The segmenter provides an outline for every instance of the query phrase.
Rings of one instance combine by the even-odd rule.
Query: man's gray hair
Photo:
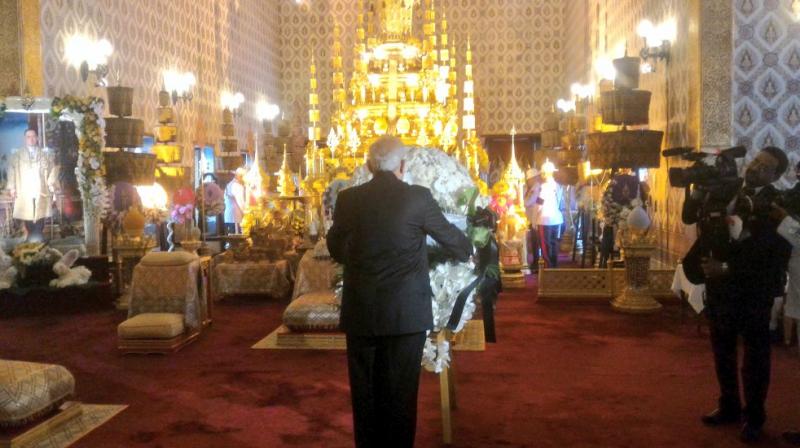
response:
[[[371,172],[386,171],[395,171],[399,169],[407,151],[407,149],[401,140],[393,136],[382,136],[370,146],[368,156],[368,166]]]

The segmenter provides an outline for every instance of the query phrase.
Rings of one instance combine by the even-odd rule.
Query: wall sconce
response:
[[[595,87],[591,84],[587,84],[573,83],[571,86],[571,93],[574,99],[576,113],[583,115],[586,111],[587,107],[591,103],[595,93]]]
[[[65,42],[65,57],[69,65],[78,69],[82,80],[86,82],[90,74],[94,74],[97,80],[95,84],[98,87],[103,87],[107,85],[106,77],[109,71],[108,66],[108,60],[113,52],[113,47],[107,39],[94,40],[78,33],[67,38]]]
[[[637,28],[637,34],[644,39],[644,45],[640,53],[641,59],[646,62],[652,60],[656,62],[660,60],[669,60],[671,44],[675,41],[677,33],[677,25],[675,19],[671,18],[656,26],[648,20],[641,21]]]
[[[795,20],[796,20],[800,21],[800,0],[792,0],[792,4],[791,4],[793,15],[794,13]]]
[[[233,93],[226,91],[221,94],[221,104],[223,108],[231,111],[233,115],[237,117],[241,116],[242,112],[240,108],[241,104],[244,103],[245,99],[244,95],[240,92]]]
[[[269,103],[265,101],[260,101],[256,107],[256,111],[258,119],[262,121],[268,121],[270,122],[274,120],[280,112],[280,109],[278,105]]]
[[[576,102],[573,100],[559,99],[556,103],[556,108],[565,114],[570,112],[574,112],[576,109]]]
[[[594,96],[595,92],[595,87],[591,84],[587,84],[573,83],[571,86],[571,92],[574,97],[579,100],[583,100],[590,99]]]
[[[262,123],[265,130],[271,135],[273,134],[272,123],[280,112],[279,106],[262,100],[256,106],[256,113],[257,117]]]
[[[175,70],[170,69],[163,71],[163,77],[164,89],[170,94],[173,105],[175,105],[179,100],[190,101],[194,98],[191,90],[196,83],[195,75],[191,72],[179,72]]]

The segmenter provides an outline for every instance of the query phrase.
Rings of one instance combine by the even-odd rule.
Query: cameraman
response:
[[[775,188],[770,185],[781,177],[788,165],[788,160],[781,148],[765,147],[746,167],[743,187],[727,208],[727,221],[734,224],[726,236],[701,234],[687,257],[701,257],[700,266],[705,278],[707,315],[710,326],[710,335],[720,393],[718,408],[701,419],[705,425],[714,426],[737,423],[745,417],[740,436],[743,442],[754,442],[760,439],[766,416],[764,405],[770,378],[770,340],[769,323],[773,298],[783,293],[785,273],[791,249],[790,245],[776,231],[777,224],[770,217],[770,206],[777,195]],[[693,224],[699,221],[708,195],[699,194],[696,189],[684,204],[683,217],[684,224]],[[739,389],[737,367],[737,341],[739,335],[743,337],[744,351],[742,378],[746,406],[742,410]],[[709,254],[697,249],[704,246],[716,248]],[[708,237],[714,240],[709,246]]]

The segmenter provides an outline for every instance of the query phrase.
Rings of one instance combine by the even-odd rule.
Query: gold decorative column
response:
[[[0,97],[20,95],[26,93],[35,96],[44,96],[43,66],[41,51],[40,5],[39,0],[0,0]]]

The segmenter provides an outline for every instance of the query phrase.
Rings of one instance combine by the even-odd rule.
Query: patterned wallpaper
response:
[[[480,134],[507,134],[513,123],[521,134],[539,131],[542,115],[563,90],[564,2],[559,0],[440,0],[435,2],[439,11],[444,11],[448,20],[449,36],[456,41],[459,62],[463,62],[467,37],[471,36],[474,54],[474,75],[476,86],[478,125]],[[355,34],[357,1],[353,0],[316,0],[299,5],[291,0],[281,0],[281,69],[284,105],[292,120],[294,128],[306,126],[307,113],[309,66],[313,54],[317,62],[323,133],[330,113],[331,87],[330,53],[333,41],[333,26],[338,23],[342,29],[343,60],[347,78],[352,66],[352,51]],[[458,75],[463,81],[463,69]]]
[[[236,122],[238,137],[244,139],[248,129],[259,130],[255,118],[254,104],[260,97],[275,102],[280,100],[279,71],[279,19],[276,0],[41,0],[42,41],[46,90],[49,97],[68,93],[104,95],[104,90],[85,85],[79,78],[77,71],[64,63],[64,39],[76,32],[109,39],[115,48],[110,64],[112,85],[117,82],[114,73],[119,72],[121,84],[134,87],[134,117],[143,118],[147,130],[156,124],[157,92],[161,89],[163,69],[173,67],[180,70],[194,72],[197,79],[193,102],[178,104],[177,112],[183,143],[202,142],[213,144],[218,141],[221,117],[220,94],[222,90],[242,91],[247,100],[242,115]]]
[[[761,147],[775,145],[789,152],[792,166],[800,160],[800,23],[791,15],[791,0],[734,0],[735,5],[734,28],[734,58],[733,125],[736,142],[749,148],[751,157]],[[782,181],[783,187],[789,187],[796,182],[794,174],[789,172]]]

